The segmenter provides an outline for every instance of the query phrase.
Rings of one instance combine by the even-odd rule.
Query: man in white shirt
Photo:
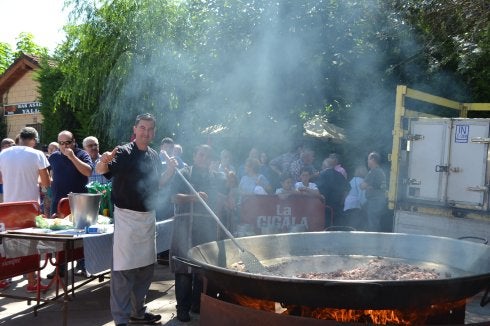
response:
[[[34,149],[38,139],[38,134],[35,128],[30,127],[26,127],[21,129],[19,137],[19,146],[13,146],[0,152],[0,182],[3,181],[4,195],[4,202],[31,201],[35,201],[40,202],[40,192],[39,185],[46,187],[50,187],[50,179],[48,171],[49,164],[45,155],[42,151]],[[29,273],[28,278],[27,292],[36,292],[37,282],[33,273]],[[45,291],[48,287],[41,284],[41,291]]]
[[[26,127],[21,130],[19,141],[19,146],[13,146],[5,150],[0,153],[0,171],[4,186],[4,202],[25,201],[31,200],[40,201],[39,184],[39,178],[41,186],[46,187],[50,186],[50,180],[48,170],[49,163],[46,157],[42,151],[34,149],[37,141],[38,133],[33,127]]]

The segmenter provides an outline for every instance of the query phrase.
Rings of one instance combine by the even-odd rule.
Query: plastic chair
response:
[[[17,202],[12,202],[0,203],[0,223],[4,223],[6,230],[11,230],[34,227],[36,226],[35,218],[42,213],[39,203],[36,201],[19,201]],[[42,267],[40,263],[41,257],[39,254],[32,255],[13,258],[0,257],[0,263],[2,267],[0,270],[0,279],[4,279],[30,273],[36,273],[38,279],[41,279],[40,270],[46,266],[46,261]],[[38,306],[40,302],[40,290],[38,286],[35,299]],[[30,304],[31,299],[28,299],[28,303]]]
[[[58,213],[64,215],[62,216],[67,216],[71,214],[69,199],[68,197],[63,197],[58,203],[57,207],[57,211]]]
[[[14,202],[0,203],[0,222],[5,224],[5,229],[17,229],[22,228],[35,227],[35,217],[41,214],[40,204],[36,201],[20,201],[18,202]]]

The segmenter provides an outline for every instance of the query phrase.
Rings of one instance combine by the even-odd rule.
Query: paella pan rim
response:
[[[393,233],[334,231],[269,235],[238,238],[242,245],[256,255],[260,261],[265,261],[274,254],[278,256],[292,252],[292,256],[301,253],[317,253],[328,243],[328,254],[368,254],[373,257],[399,257],[431,262],[435,259],[439,263],[455,264],[459,267],[469,266],[465,274],[454,277],[426,280],[345,280],[294,278],[274,275],[262,275],[228,269],[229,263],[238,262],[237,248],[229,244],[229,240],[222,240],[193,247],[189,252],[189,260],[200,266],[207,278],[221,288],[254,297],[274,300],[280,302],[292,302],[296,304],[318,305],[342,308],[355,306],[360,309],[386,309],[403,306],[423,306],[444,302],[452,302],[473,296],[490,284],[490,247],[486,245],[462,240],[433,236]],[[298,298],[298,293],[303,293],[302,298]]]

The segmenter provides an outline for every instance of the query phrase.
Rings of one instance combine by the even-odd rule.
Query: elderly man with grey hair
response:
[[[100,174],[95,171],[95,166],[99,161],[101,157],[99,150],[99,143],[98,139],[94,136],[89,136],[85,138],[82,142],[83,148],[89,155],[92,161],[92,165],[93,169],[91,174],[89,177],[89,182],[97,182],[101,184],[105,184],[110,181],[102,174]]]
[[[314,162],[315,154],[312,149],[307,148],[302,151],[299,159],[291,163],[289,167],[289,172],[295,182],[301,181],[300,176],[300,171],[304,168],[309,168],[312,172],[312,180],[316,178],[319,174],[318,170],[317,170],[313,164]]]

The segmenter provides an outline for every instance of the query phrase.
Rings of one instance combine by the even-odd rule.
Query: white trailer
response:
[[[468,111],[490,111],[490,103],[460,103],[398,85],[393,134],[393,143],[392,152],[389,158],[391,162],[390,181],[388,196],[390,208],[394,210],[394,232],[424,234],[457,238],[468,236],[486,239],[490,239],[490,213],[489,209],[490,163],[489,147],[490,139],[490,119],[467,118]],[[450,112],[443,118],[441,112]]]

